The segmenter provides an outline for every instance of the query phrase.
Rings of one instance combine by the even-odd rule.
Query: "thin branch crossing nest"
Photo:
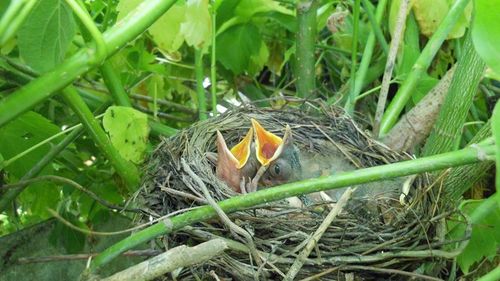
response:
[[[184,161],[208,189],[214,200],[219,201],[238,195],[215,176],[215,165],[207,157],[207,152],[216,152],[216,129],[222,132],[229,146],[236,144],[246,133],[251,125],[251,118],[257,119],[265,128],[279,135],[287,124],[291,126],[295,145],[306,155],[320,155],[332,158],[341,158],[355,169],[381,165],[409,159],[409,156],[394,152],[372,139],[339,109],[319,104],[307,103],[300,108],[260,109],[250,106],[231,110],[218,117],[197,123],[160,143],[145,168],[145,178],[140,197],[148,212],[158,217],[180,210],[208,204],[197,181],[182,167]],[[449,253],[442,251],[443,240],[438,231],[443,213],[432,190],[439,187],[428,188],[429,182],[426,175],[366,185],[360,189],[366,192],[356,192],[344,210],[334,219],[304,263],[295,280],[320,275],[322,280],[343,280],[346,274],[354,274],[356,280],[397,279],[407,279],[400,274],[410,274],[428,258],[449,258]],[[276,279],[282,279],[312,235],[327,215],[332,202],[318,201],[310,205],[297,207],[285,200],[269,203],[247,210],[229,214],[231,221],[251,234],[255,248],[263,260],[259,265],[250,253],[248,242],[231,231],[226,224],[217,219],[187,227],[167,237],[169,248],[184,244],[196,244],[218,237],[228,238],[231,250],[205,264],[183,269],[176,273],[178,279],[194,279],[215,274],[221,278],[229,277],[235,280]],[[404,206],[400,201],[401,187],[409,185],[410,195],[404,199]],[[387,189],[387,185],[392,185],[398,192],[375,194],[371,190]],[[331,197],[335,202],[335,192]]]

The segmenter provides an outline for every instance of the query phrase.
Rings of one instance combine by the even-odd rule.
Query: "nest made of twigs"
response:
[[[202,191],[181,164],[181,158],[208,188],[213,198],[218,201],[237,195],[215,176],[215,166],[206,156],[206,152],[216,152],[216,130],[221,131],[229,147],[238,142],[251,125],[250,118],[256,118],[266,129],[280,134],[287,123],[291,126],[295,144],[300,150],[321,153],[326,143],[332,144],[357,168],[371,167],[408,159],[408,155],[394,152],[373,139],[363,131],[340,109],[319,104],[304,103],[300,108],[262,109],[249,106],[233,109],[215,118],[198,122],[171,138],[163,140],[154,152],[145,168],[145,177],[140,196],[147,211],[157,217],[177,211],[207,204]],[[305,261],[297,277],[304,278],[327,272],[320,280],[335,280],[344,279],[341,273],[355,272],[358,279],[372,280],[397,276],[393,271],[383,271],[388,268],[402,271],[412,271],[422,263],[424,258],[433,256],[432,251],[440,249],[436,240],[436,221],[431,220],[439,210],[437,203],[427,187],[429,183],[425,174],[404,182],[411,185],[411,200],[404,206],[399,203],[399,197],[378,201],[368,197],[352,198],[353,203],[336,218],[318,242],[316,248]],[[248,252],[234,249],[206,263],[177,273],[180,279],[194,279],[213,270],[219,277],[228,277],[238,280],[254,280],[255,276],[270,280],[281,279],[307,242],[310,236],[323,221],[328,212],[328,208],[318,208],[332,202],[318,203],[308,207],[294,207],[284,202],[276,202],[228,215],[232,221],[252,234],[256,249],[263,254],[264,264],[259,267]],[[194,244],[218,237],[233,239],[236,243],[245,244],[236,238],[219,219],[193,225],[168,236],[169,247],[185,244]],[[380,211],[367,217],[367,213],[358,211],[368,204],[376,206]],[[392,215],[387,219],[388,209]]]

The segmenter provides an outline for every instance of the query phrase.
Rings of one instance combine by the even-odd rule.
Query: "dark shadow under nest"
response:
[[[322,105],[304,104],[301,108],[263,109],[247,106],[229,111],[219,117],[199,122],[180,132],[174,137],[161,141],[145,168],[145,180],[139,196],[145,209],[158,217],[180,210],[206,205],[202,190],[181,166],[181,159],[185,160],[197,176],[202,179],[215,200],[219,201],[238,195],[215,176],[215,165],[207,159],[206,152],[215,152],[216,129],[222,132],[229,146],[238,142],[251,125],[250,119],[255,118],[267,129],[280,135],[286,124],[291,125],[295,144],[301,151],[324,154],[328,147],[335,147],[355,168],[363,168],[406,160],[409,156],[393,152],[367,135],[348,117],[339,109]],[[400,274],[413,271],[427,259],[443,257],[442,240],[437,234],[443,211],[438,204],[426,174],[399,181],[399,185],[410,184],[410,197],[403,206],[398,195],[379,200],[369,196],[360,196],[351,199],[349,205],[331,224],[305,262],[296,280],[330,272],[320,277],[321,280],[344,280],[346,273],[354,274],[356,280],[403,280],[409,277]],[[231,220],[252,234],[255,246],[265,262],[260,267],[256,265],[243,241],[236,238],[220,220],[214,220],[190,226],[166,237],[169,247],[185,244],[192,245],[218,237],[234,240],[236,247],[208,263],[185,269],[176,273],[178,279],[211,279],[208,274],[212,270],[220,277],[235,280],[266,280],[281,279],[316,229],[321,224],[328,213],[327,202],[320,202],[304,208],[294,207],[282,201],[268,203],[255,208],[230,214]],[[365,211],[366,206],[374,206],[378,212]]]

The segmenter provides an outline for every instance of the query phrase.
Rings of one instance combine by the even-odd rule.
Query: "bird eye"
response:
[[[275,164],[277,165],[274,165],[274,173],[277,175],[279,175],[281,171],[280,165],[279,164]]]

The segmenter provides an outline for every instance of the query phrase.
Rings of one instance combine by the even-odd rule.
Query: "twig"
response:
[[[339,201],[335,206],[329,213],[323,222],[315,232],[307,244],[302,251],[298,256],[290,268],[286,276],[283,280],[290,281],[294,279],[302,267],[305,261],[320,239],[324,233],[336,217],[342,210],[347,203],[355,189],[349,187],[343,194]]]
[[[224,212],[210,194],[206,186],[200,178],[196,175],[183,158],[182,157],[181,161],[183,168],[192,178],[199,186],[203,192],[204,195],[209,204],[216,212],[219,217],[224,223],[224,224],[230,228],[231,232],[239,234],[243,236],[248,244],[248,248],[250,249],[250,252],[256,261],[258,265],[262,264],[261,258],[257,251],[251,235],[245,230],[230,220],[230,219]]]
[[[374,135],[378,137],[380,129],[380,124],[385,107],[391,78],[399,46],[403,37],[406,20],[408,14],[408,10],[409,0],[403,0],[400,5],[393,37],[391,41],[389,52],[384,73],[375,116],[374,125]]]
[[[89,258],[95,256],[100,253],[91,253],[89,254],[82,254],[60,255],[47,256],[35,257],[29,257],[19,258],[17,261],[18,264],[43,263],[52,262],[70,261],[75,260],[86,260]],[[123,253],[122,256],[156,256],[162,252],[158,250],[132,250]]]
[[[121,211],[127,211],[132,212],[143,213],[144,211],[140,209],[128,209],[124,207],[115,205],[101,198],[91,191],[86,189],[82,186],[76,182],[67,178],[62,177],[53,175],[47,175],[25,180],[23,180],[15,183],[4,185],[0,189],[16,188],[21,186],[25,186],[30,184],[39,182],[44,181],[54,182],[62,184],[66,184],[71,186],[84,193],[102,205],[110,209]]]
[[[151,280],[164,274],[172,271],[178,268],[186,267],[205,262],[220,254],[228,248],[227,244],[221,239],[215,239],[200,244],[193,247],[189,247],[182,245],[169,250],[166,252],[115,274],[109,277],[102,279],[102,281],[112,281],[147,280]]]
[[[444,281],[443,280],[443,279],[433,277],[416,273],[399,270],[386,268],[379,268],[371,266],[360,266],[352,265],[354,266],[349,266],[343,267],[340,269],[351,270],[355,270],[372,271],[385,273],[396,274],[407,276],[415,278],[419,280]]]

